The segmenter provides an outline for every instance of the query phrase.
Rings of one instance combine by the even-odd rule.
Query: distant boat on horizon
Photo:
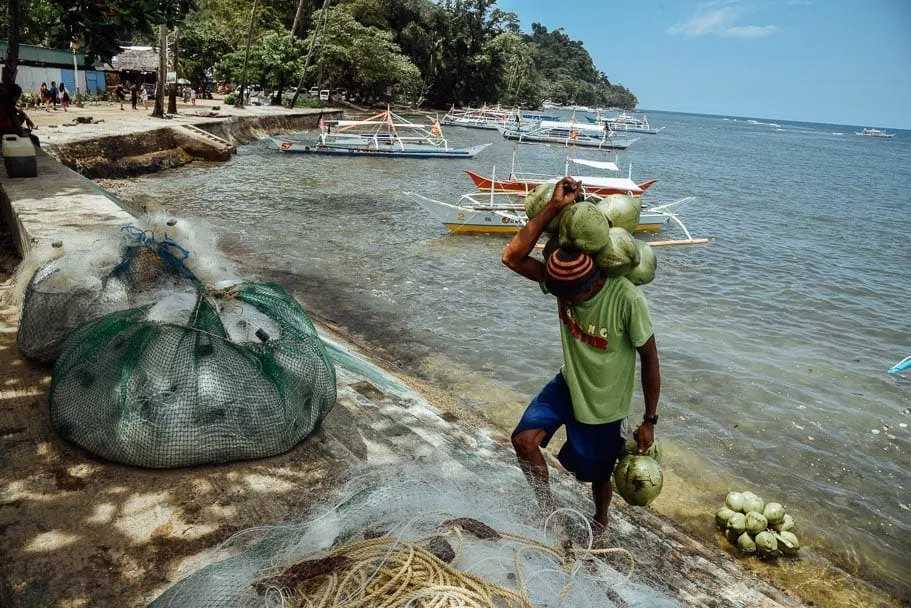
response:
[[[855,135],[860,136],[874,137],[887,138],[891,138],[895,137],[895,133],[890,134],[882,130],[877,129],[873,128],[864,128],[862,132],[855,132]]]

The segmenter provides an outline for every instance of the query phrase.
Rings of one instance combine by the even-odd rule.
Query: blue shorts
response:
[[[523,431],[534,429],[547,431],[540,447],[546,447],[553,435],[560,426],[566,425],[567,441],[558,454],[559,462],[581,482],[605,482],[609,480],[617,460],[624,447],[624,440],[621,436],[621,420],[605,424],[586,424],[577,421],[574,415],[570,392],[562,373],[558,373],[530,403],[513,433],[513,437]]]

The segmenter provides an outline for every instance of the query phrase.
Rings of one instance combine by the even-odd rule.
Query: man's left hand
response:
[[[638,445],[638,450],[640,454],[644,453],[654,442],[654,426],[652,423],[643,421],[636,430],[635,435]]]

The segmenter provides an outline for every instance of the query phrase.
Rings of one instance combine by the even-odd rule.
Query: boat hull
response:
[[[276,140],[280,151],[285,153],[306,154],[316,154],[338,156],[363,157],[412,158],[473,158],[490,144],[485,144],[469,148],[459,149],[454,148],[442,149],[431,146],[424,146],[404,149],[391,146],[387,147],[378,147],[350,144],[337,144],[331,145],[315,144],[311,145],[288,141]]]
[[[637,139],[625,140],[617,140],[605,139],[593,140],[582,138],[557,137],[518,132],[502,131],[502,134],[505,139],[516,141],[520,143],[543,143],[560,145],[566,147],[587,147],[601,149],[618,149],[622,150],[628,148]]]
[[[539,181],[531,180],[494,180],[480,175],[469,170],[465,170],[479,191],[510,192],[514,192],[527,195],[531,192],[539,185],[546,182],[543,180]],[[603,196],[614,194],[627,194],[627,191],[614,188],[608,188],[592,187],[586,186],[585,191],[595,195]],[[643,192],[658,181],[656,180],[649,180],[638,185]],[[638,196],[642,193],[633,193],[634,196]]]

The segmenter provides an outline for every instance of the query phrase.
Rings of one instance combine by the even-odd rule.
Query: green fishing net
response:
[[[63,437],[108,460],[141,467],[166,468],[265,457],[284,452],[313,432],[336,402],[336,373],[321,341],[305,312],[280,286],[266,283],[239,283],[219,290],[200,286],[196,293],[174,292],[147,306],[111,313],[79,327],[67,339],[54,369],[49,401],[52,424]]]

